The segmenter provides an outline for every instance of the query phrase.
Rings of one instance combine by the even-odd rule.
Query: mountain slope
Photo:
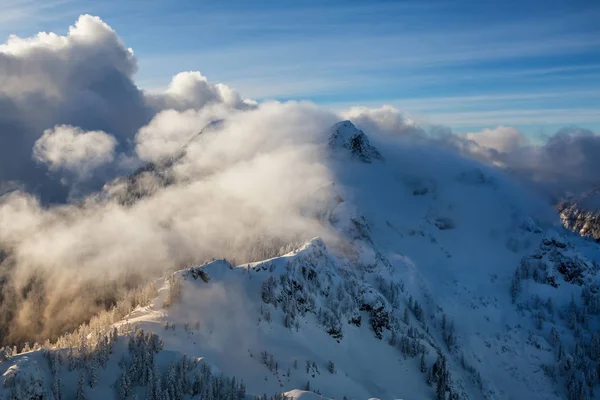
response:
[[[133,310],[124,321],[116,322],[116,336],[110,327],[81,329],[87,339],[62,341],[46,354],[61,354],[62,363],[46,362],[39,351],[10,356],[2,365],[5,394],[23,386],[35,393],[52,393],[56,376],[62,380],[61,388],[68,397],[75,397],[79,371],[85,371],[84,394],[89,398],[105,398],[110,393],[121,393],[120,398],[157,398],[202,395],[201,383],[211,382],[211,397],[242,398],[238,382],[243,379],[245,395],[279,394],[309,399],[313,391],[330,398],[454,398],[487,399],[557,398],[590,398],[598,363],[595,345],[597,332],[599,247],[562,228],[554,211],[499,172],[445,151],[390,143],[386,137],[370,137],[346,120],[329,131],[326,161],[333,175],[330,185],[323,193],[321,206],[315,218],[336,235],[327,239],[315,238],[286,256],[235,266],[223,259],[181,271],[157,283],[158,296],[150,305]],[[237,380],[224,390],[207,377],[204,361],[216,377],[220,372]],[[82,358],[78,365],[64,348],[68,341]],[[87,383],[95,373],[99,381],[93,391]],[[140,336],[142,331],[160,336],[161,346],[153,336]],[[159,372],[141,374],[139,369]],[[109,347],[112,355],[103,355]]]
[[[587,210],[578,206],[578,204],[574,204],[563,202],[557,206],[557,209],[560,213],[561,219],[565,227],[585,237],[589,237],[597,241],[600,241],[600,211],[594,210]]]

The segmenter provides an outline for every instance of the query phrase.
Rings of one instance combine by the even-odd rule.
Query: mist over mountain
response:
[[[26,39],[13,36],[0,47],[0,341],[3,346],[3,391],[14,398],[103,397],[108,396],[162,398],[192,398],[211,385],[215,398],[243,398],[238,379],[245,380],[244,393],[309,397],[314,390],[329,398],[532,398],[593,398],[600,379],[598,281],[600,247],[580,236],[597,236],[597,214],[584,214],[569,205],[554,209],[561,199],[578,198],[598,186],[600,135],[575,127],[563,128],[539,145],[514,128],[504,126],[461,135],[445,127],[421,125],[389,105],[374,109],[355,107],[338,113],[308,102],[261,102],[245,99],[228,85],[210,82],[198,72],[181,71],[163,93],[146,92],[135,84],[136,57],[111,27],[97,17],[83,14],[64,36],[44,32]],[[231,389],[213,389],[227,382]]]

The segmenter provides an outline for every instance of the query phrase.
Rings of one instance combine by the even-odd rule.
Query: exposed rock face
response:
[[[220,119],[211,122],[191,138],[183,147],[180,152],[168,158],[159,161],[146,163],[128,176],[117,179],[106,185],[103,190],[104,194],[123,205],[132,205],[142,198],[150,197],[160,189],[174,184],[176,180],[172,170],[173,166],[186,156],[187,147],[205,133],[219,128],[223,125],[224,121]]]
[[[175,180],[170,167],[176,162],[178,158],[172,158],[161,163],[149,162],[138,169],[127,177],[117,179],[104,187],[103,192],[111,198],[116,200],[120,204],[128,206],[135,204],[138,200],[151,196],[161,188],[174,184]]]
[[[435,220],[435,226],[440,230],[450,230],[455,228],[455,224],[453,220],[447,217],[440,217]]]
[[[579,207],[577,204],[573,204],[566,202],[562,202],[557,206],[563,225],[567,228],[585,237],[590,237],[597,241],[600,241],[600,211],[589,211]]]
[[[368,138],[364,132],[358,129],[349,121],[341,121],[332,126],[328,144],[333,148],[345,148],[356,158],[365,163],[370,163],[376,160],[383,160],[383,158],[379,151],[373,146],[370,143]]]
[[[544,283],[556,288],[560,285],[560,281],[581,286],[592,283],[595,275],[598,269],[598,265],[594,262],[589,260],[582,255],[571,246],[558,235],[548,235],[542,241],[539,248],[532,254],[522,259],[517,273],[523,279],[527,279],[531,278],[538,283]]]

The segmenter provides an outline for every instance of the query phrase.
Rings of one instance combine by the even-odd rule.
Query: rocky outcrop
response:
[[[600,242],[600,211],[591,211],[578,207],[577,204],[573,204],[566,202],[562,202],[557,206],[563,225],[568,229],[578,233],[585,237],[589,237]]]
[[[363,162],[368,163],[378,160],[383,160],[383,158],[379,151],[373,146],[371,145],[367,136],[364,132],[358,129],[349,121],[341,121],[332,126],[329,141],[330,148],[343,148],[350,152],[353,157]]]

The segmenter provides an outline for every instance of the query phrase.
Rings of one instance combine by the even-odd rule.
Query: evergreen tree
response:
[[[512,302],[514,304],[519,293],[520,293],[521,289],[521,278],[519,273],[517,269],[514,275],[511,284],[510,290]]]
[[[265,365],[266,366],[268,366],[269,358],[269,353],[267,351],[263,351],[262,353],[261,351],[261,363]]]
[[[333,362],[334,361],[329,360],[327,366],[328,371],[332,374],[334,374],[336,372],[335,365]]]
[[[389,344],[392,346],[395,346],[397,342],[397,335],[395,330],[392,330],[391,335],[389,340]]]
[[[414,307],[413,311],[416,319],[420,322],[423,322],[424,313],[422,308],[418,301],[415,301],[414,303]]]
[[[441,327],[442,331],[445,337],[446,331],[446,325],[447,321],[446,314],[444,313],[442,314]]]
[[[564,348],[563,344],[559,342],[557,353],[557,360],[560,361],[563,359],[564,355]]]
[[[554,326],[552,326],[552,327],[549,334],[549,341],[552,346],[555,347],[560,341],[559,333],[558,332]]]
[[[246,390],[245,385],[243,381],[241,381],[237,392],[237,400],[244,400],[244,399],[246,395]]]
[[[445,341],[447,346],[450,351],[452,348],[456,343],[456,333],[454,321],[452,320],[447,324],[446,329]]]
[[[261,297],[263,302],[267,304],[272,304],[276,303],[275,294],[275,287],[277,283],[274,278],[271,276],[262,283],[261,290]]]
[[[437,362],[435,363],[438,364],[438,370],[437,368],[438,373],[436,391],[436,396],[438,400],[445,400],[446,394],[449,384],[449,378],[446,363],[445,357],[439,353]]]
[[[152,381],[150,382],[151,386],[150,391],[152,395],[153,400],[162,400],[161,396],[162,394],[161,379],[160,372],[156,366],[155,366],[153,370],[152,377]]]
[[[569,308],[568,319],[568,324],[570,329],[574,330],[577,326],[577,318],[578,310],[573,296],[572,296]]]
[[[538,330],[542,330],[543,326],[543,322],[545,321],[545,316],[542,309],[541,311],[538,311],[535,318],[536,318],[535,322]]]
[[[122,370],[121,374],[117,383],[118,393],[120,399],[126,399],[129,394],[131,390],[131,384],[130,379],[126,370]]]
[[[75,367],[74,357],[73,352],[73,348],[71,347],[70,346],[67,357],[68,361],[68,367],[69,371],[73,371],[73,370]]]
[[[85,400],[86,398],[84,390],[84,377],[83,373],[80,373],[79,376],[77,386],[76,396],[76,400]]]
[[[10,349],[8,349],[8,351],[3,347],[4,348],[0,349],[0,362],[2,362],[7,361],[10,357]]]
[[[95,359],[91,362],[90,366],[90,370],[89,374],[90,374],[89,381],[89,385],[92,389],[93,388],[98,384],[99,377],[98,376],[98,365]]]
[[[60,378],[58,373],[55,373],[53,378],[53,382],[52,391],[54,398],[54,400],[61,400],[62,398],[61,387],[61,383]]]
[[[549,296],[546,303],[546,307],[550,315],[553,315],[554,313],[554,308],[552,300]]]
[[[427,383],[430,387],[436,380],[436,375],[435,371],[436,365],[435,362],[431,369],[429,369],[429,372],[427,378]]]
[[[167,372],[166,381],[166,385],[165,389],[168,393],[170,399],[177,399],[178,397],[176,396],[177,392],[176,385],[176,373],[175,368],[173,364],[170,364],[169,368]]]

